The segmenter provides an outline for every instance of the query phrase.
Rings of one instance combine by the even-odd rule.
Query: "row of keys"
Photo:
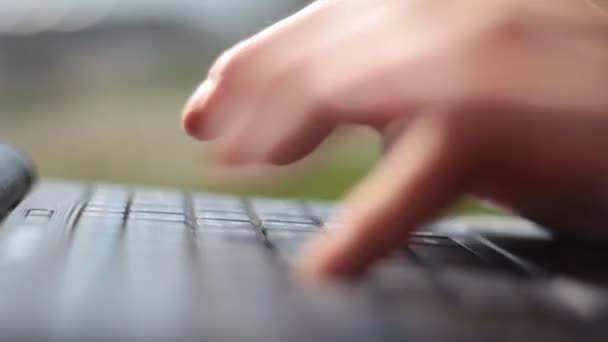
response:
[[[255,198],[246,200],[236,196],[204,193],[194,193],[191,197],[193,213],[196,219],[213,219],[231,221],[254,221],[287,222],[301,224],[316,224],[320,222],[325,222],[335,209],[335,205],[329,202],[304,202],[293,200],[279,200],[260,198]],[[116,186],[103,185],[94,190],[84,209],[84,213],[106,213],[119,214],[134,213],[163,214],[188,215],[190,197],[185,193],[171,190],[149,189],[138,189],[132,192],[127,188]],[[141,217],[145,217],[148,215],[135,215]]]
[[[148,189],[138,189],[134,191],[129,207],[129,190],[121,187],[104,186],[97,189],[84,209],[82,215],[101,218],[105,217],[122,218],[131,221],[140,220],[164,222],[180,222],[193,225],[209,231],[232,230],[250,226],[258,222],[263,232],[279,232],[283,231],[298,232],[319,232],[321,224],[336,211],[336,205],[331,202],[319,202],[254,198],[246,200],[230,195],[196,193],[192,195],[192,204],[194,212],[194,217],[189,217],[186,207],[187,196],[182,192]],[[441,240],[434,239],[434,233],[428,232],[416,233],[412,241],[423,240],[428,236],[430,243],[441,244]],[[250,203],[251,208],[257,217],[249,216],[246,203]],[[122,203],[120,207],[115,201]]]

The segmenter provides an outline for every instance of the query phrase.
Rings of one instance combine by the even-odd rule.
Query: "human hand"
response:
[[[530,1],[526,0],[381,0],[328,0],[315,2],[302,11],[236,46],[219,59],[208,77],[186,105],[183,121],[186,132],[199,139],[215,139],[214,147],[222,162],[237,165],[261,162],[286,164],[306,156],[341,123],[369,124],[382,132],[389,147],[383,160],[344,202],[349,211],[336,219],[339,229],[331,229],[310,247],[300,265],[301,273],[310,277],[349,277],[359,273],[369,264],[403,244],[412,231],[462,194],[474,194],[492,199],[534,219],[550,223],[557,229],[568,229],[569,211],[555,212],[553,206],[581,212],[604,212],[599,204],[608,201],[608,109],[608,19],[583,0]],[[592,223],[588,228],[578,227],[583,232],[599,233]]]

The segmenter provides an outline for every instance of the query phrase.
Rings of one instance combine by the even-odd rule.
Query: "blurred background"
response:
[[[367,172],[379,156],[379,140],[364,128],[340,130],[310,158],[291,167],[262,170],[266,177],[254,177],[217,170],[206,160],[206,145],[192,140],[182,132],[179,117],[183,104],[207,73],[212,62],[226,49],[250,35],[307,5],[309,0],[0,0],[0,140],[24,149],[35,160],[43,177],[180,187],[186,189],[219,191],[276,196],[338,198]],[[465,201],[457,205],[457,210],[479,209],[473,202]]]
[[[273,177],[260,178],[220,176],[205,159],[205,145],[190,139],[181,130],[179,118],[181,108],[192,91],[205,76],[210,65],[222,51],[251,34],[292,13],[311,1],[298,0],[0,0],[0,139],[27,151],[36,162],[42,176],[47,177],[174,186],[185,188],[284,196],[336,198],[367,171],[377,157],[378,143],[369,132],[350,129],[340,132],[310,159],[285,170],[264,170]]]

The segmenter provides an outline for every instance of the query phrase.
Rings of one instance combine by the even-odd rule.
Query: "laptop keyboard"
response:
[[[170,189],[133,188],[109,185],[86,186],[72,183],[41,183],[4,223],[0,238],[0,266],[13,273],[31,263],[5,263],[18,254],[10,254],[12,241],[19,241],[21,255],[27,254],[23,247],[31,246],[32,254],[43,260],[44,267],[31,267],[33,284],[46,279],[38,270],[46,270],[57,279],[54,286],[47,286],[50,299],[61,293],[61,310],[70,322],[83,317],[82,329],[100,324],[96,316],[91,316],[89,305],[94,305],[97,313],[113,321],[140,317],[147,327],[152,322],[178,326],[191,317],[198,317],[208,332],[222,327],[213,323],[220,317],[253,325],[280,327],[281,314],[271,315],[273,307],[279,313],[291,310],[287,304],[304,297],[302,305],[314,313],[321,312],[325,314],[316,324],[328,323],[327,330],[332,331],[351,315],[369,312],[370,306],[352,308],[361,298],[347,291],[342,302],[330,296],[331,307],[316,297],[306,297],[284,275],[309,239],[324,233],[323,225],[338,208],[331,202],[240,197],[207,193],[183,192]],[[569,327],[559,317],[573,318],[571,310],[580,308],[579,291],[588,291],[589,298],[595,298],[595,292],[586,288],[572,290],[570,283],[538,281],[526,286],[523,279],[539,280],[525,267],[527,260],[507,257],[500,249],[482,240],[472,243],[457,236],[443,234],[431,225],[413,234],[407,245],[378,263],[354,291],[365,289],[373,298],[371,306],[381,303],[384,311],[394,314],[395,329],[418,331],[422,334],[452,332],[483,322],[501,327],[506,314],[521,318],[522,326],[531,324],[546,327],[558,327],[557,336]],[[166,321],[165,308],[174,306],[184,315],[169,316],[176,321]],[[262,307],[267,316],[248,310]],[[42,247],[50,247],[51,253],[41,253]],[[515,273],[528,277],[511,277]],[[465,330],[458,336],[469,336]],[[540,330],[545,335],[553,330]],[[434,326],[444,327],[435,331]]]
[[[90,224],[97,219],[120,221],[123,228],[127,229],[147,224],[151,234],[153,229],[185,229],[190,231],[193,237],[202,241],[232,236],[251,237],[249,241],[275,252],[284,260],[290,262],[297,256],[304,244],[314,236],[323,232],[323,225],[337,209],[335,204],[330,202],[287,200],[276,200],[264,198],[243,198],[234,196],[205,193],[186,193],[169,190],[133,189],[115,186],[101,186],[92,189],[79,217],[79,221]],[[432,265],[486,266],[488,262],[461,246],[449,237],[436,234],[430,231],[421,231],[412,235],[407,253],[422,262]]]
[[[120,234],[128,236],[131,243],[161,236],[165,239],[180,239],[201,247],[218,244],[222,241],[238,241],[241,246],[246,243],[275,255],[289,265],[311,238],[324,232],[324,225],[338,209],[335,202],[275,199],[253,197],[245,198],[231,195],[195,192],[186,192],[170,189],[138,187],[134,188],[117,185],[97,185],[85,186],[81,184],[47,182],[33,192],[20,208],[26,222],[39,225],[54,223],[62,230],[69,230],[68,236],[93,235],[88,233]],[[526,261],[516,259],[490,244],[440,233],[430,225],[414,233],[405,247],[391,257],[407,264],[413,264],[428,268],[460,267],[507,271],[527,275],[532,274]],[[58,201],[57,193],[63,194]]]
[[[69,197],[62,203],[51,202],[44,196],[55,193],[51,184],[49,189],[35,192],[23,212],[26,221],[41,224],[58,220],[57,216],[69,225],[70,234],[84,234],[88,231],[100,231],[127,234],[134,238],[142,239],[159,234],[187,239],[202,245],[236,238],[267,250],[289,264],[296,258],[303,246],[313,237],[323,233],[325,224],[338,209],[334,202],[259,198],[253,197],[249,198],[220,194],[183,192],[170,189],[135,188],[112,185],[96,185],[74,191],[72,204]],[[497,267],[501,263],[489,259],[450,236],[439,234],[430,227],[414,233],[406,246],[393,257],[408,263],[414,263],[427,267],[439,267],[450,266],[484,268]],[[79,207],[68,209],[64,208],[79,203]]]

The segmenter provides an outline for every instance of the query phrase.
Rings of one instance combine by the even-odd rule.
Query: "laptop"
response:
[[[359,280],[348,283],[302,285],[289,276],[292,263],[304,243],[324,231],[323,224],[338,206],[331,202],[241,197],[183,190],[35,179],[33,164],[24,155],[7,146],[0,146],[0,341],[438,341],[606,341],[608,336],[608,307],[606,291],[608,280],[608,245],[565,239],[522,219],[492,216],[449,218],[422,227],[403,248],[378,263]]]

